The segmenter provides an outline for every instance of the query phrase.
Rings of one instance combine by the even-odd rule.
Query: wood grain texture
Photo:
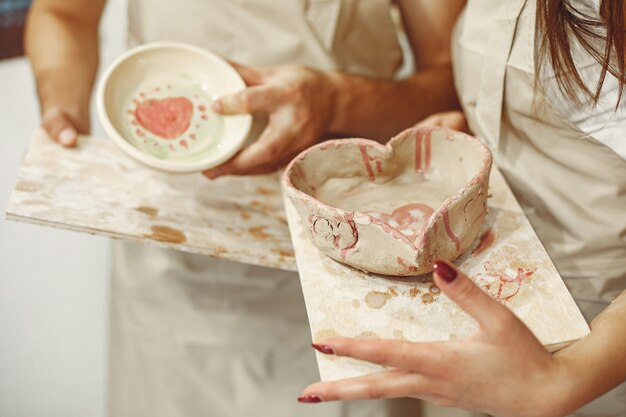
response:
[[[453,340],[470,336],[477,330],[476,322],[441,293],[433,283],[431,274],[414,277],[387,277],[363,272],[335,261],[319,252],[312,243],[293,205],[285,198],[286,209],[314,343],[333,336],[388,338],[415,341]],[[469,251],[454,262],[484,290],[509,308],[529,327],[544,346],[551,350],[557,350],[588,334],[589,328],[546,252],[498,170],[494,167],[491,174],[487,216],[483,229]],[[363,375],[381,370],[378,366],[350,359],[316,354],[322,381]]]
[[[122,153],[111,141],[90,137],[82,137],[78,149],[65,149],[49,140],[43,130],[36,130],[20,169],[19,176],[6,210],[6,219],[100,235],[258,265],[295,271],[296,266],[281,198],[278,174],[252,177],[227,177],[212,181],[199,174],[170,174],[145,167]]]

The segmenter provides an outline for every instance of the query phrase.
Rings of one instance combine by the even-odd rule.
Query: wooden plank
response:
[[[337,262],[319,252],[311,242],[291,202],[285,198],[286,209],[311,328],[312,338],[315,343],[332,336],[375,337],[417,341],[453,340],[470,336],[477,330],[476,322],[438,290],[432,282],[432,275],[408,278],[393,278],[364,273]],[[485,290],[513,311],[549,350],[559,349],[589,333],[588,326],[543,247],[497,168],[493,167],[491,175],[488,214],[480,236],[469,251],[455,262],[466,273]],[[381,370],[378,366],[350,359],[316,354],[322,381],[362,375]]]
[[[78,149],[66,149],[50,141],[42,130],[36,130],[21,167],[16,184],[6,210],[7,219],[112,237],[146,244],[155,245],[252,264],[295,271],[295,260],[281,198],[278,174],[252,177],[225,177],[211,182],[200,174],[170,174],[145,167],[123,154],[111,141],[90,137],[82,137]]]

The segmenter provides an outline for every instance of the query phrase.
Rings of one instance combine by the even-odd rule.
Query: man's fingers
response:
[[[445,374],[451,360],[448,347],[451,342],[431,342],[417,343],[406,341],[383,339],[332,338],[313,345],[315,349],[323,353],[328,353],[340,356],[346,356],[389,367],[405,369],[425,374]]]
[[[311,385],[304,390],[298,401],[308,403],[344,400],[392,398],[411,396],[417,396],[421,393],[427,395],[432,394],[433,387],[428,378],[420,374],[407,371],[393,370],[342,380],[316,383]]]
[[[244,81],[248,86],[257,85],[263,82],[263,71],[253,68],[242,65],[233,61],[228,61],[231,66],[238,72]]]
[[[273,158],[278,153],[274,149],[271,144],[265,143],[258,140],[245,148],[227,162],[215,168],[207,170],[203,174],[210,179],[215,179],[221,176],[228,175],[240,175],[258,173],[263,173],[262,167],[270,165]]]
[[[248,114],[260,112],[270,112],[277,100],[279,92],[275,87],[265,86],[256,86],[231,94],[225,95],[219,98],[212,103],[211,109],[217,113],[224,115]]]
[[[50,137],[64,146],[68,147],[72,147],[77,144],[78,134],[76,129],[68,117],[58,108],[52,108],[45,111],[42,118],[42,125]]]
[[[284,167],[296,156],[300,153],[300,150],[296,152],[291,152],[287,149],[285,152],[286,157],[281,157],[276,161],[271,161],[265,164],[255,167],[247,169],[246,168],[236,171],[234,167],[231,166],[227,163],[217,168],[205,171],[203,174],[213,180],[225,175],[263,175],[272,173]]]
[[[453,301],[474,318],[485,332],[496,331],[500,331],[502,326],[511,326],[517,321],[512,313],[508,309],[484,292],[471,280],[462,272],[450,263],[443,261],[434,261],[434,272],[433,274],[435,283],[441,290],[445,294]]]
[[[252,173],[259,168],[268,165],[276,164],[283,159],[285,150],[284,146],[289,144],[291,141],[280,136],[282,130],[275,127],[270,122],[258,139],[249,146],[243,149],[230,160],[219,167],[205,171],[204,175],[211,179],[226,175],[242,175]]]

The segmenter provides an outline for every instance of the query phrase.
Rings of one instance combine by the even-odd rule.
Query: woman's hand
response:
[[[556,417],[564,415],[570,405],[566,404],[571,385],[576,383],[577,378],[569,374],[567,363],[546,351],[530,331],[512,312],[485,293],[466,276],[448,263],[435,261],[434,281],[441,291],[471,315],[480,325],[476,335],[463,340],[444,342],[418,343],[390,340],[372,340],[341,338],[329,339],[314,347],[322,353],[351,357],[386,366],[389,370],[361,377],[313,384],[305,389],[299,401],[312,402],[374,398],[415,397],[444,406],[461,408],[484,412],[498,416],[525,417],[542,416]]]
[[[463,112],[458,110],[454,111],[449,111],[432,114],[432,115],[422,120],[415,125],[416,127],[427,126],[443,127],[454,130],[466,133],[471,134],[467,121]]]
[[[316,143],[328,129],[333,111],[335,89],[329,76],[325,73],[301,66],[282,66],[263,69],[256,69],[233,64],[249,87],[241,92],[221,97],[213,103],[212,109],[218,113],[228,115],[250,113],[260,113],[268,115],[270,121],[264,131],[255,142],[241,151],[228,162],[218,167],[203,173],[211,179],[230,174],[238,175],[267,173],[275,170],[305,149]]]

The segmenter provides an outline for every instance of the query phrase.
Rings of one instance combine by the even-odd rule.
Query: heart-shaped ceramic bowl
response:
[[[139,161],[154,168],[174,172],[197,172],[216,166],[230,159],[243,145],[250,130],[252,119],[250,115],[222,116],[210,111],[210,105],[216,97],[245,89],[245,84],[239,75],[226,61],[206,50],[182,43],[156,42],[131,49],[116,60],[103,75],[97,93],[98,114],[106,132],[121,149]]]
[[[341,139],[324,142],[304,151],[290,163],[282,179],[284,188],[309,232],[313,243],[323,252],[336,260],[366,271],[388,275],[402,276],[423,274],[432,271],[432,261],[436,259],[453,260],[464,252],[477,236],[485,217],[489,175],[492,162],[491,152],[476,138],[462,133],[440,128],[418,128],[404,131],[384,145],[365,139]]]

